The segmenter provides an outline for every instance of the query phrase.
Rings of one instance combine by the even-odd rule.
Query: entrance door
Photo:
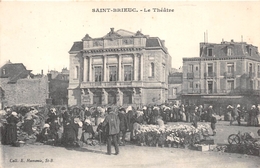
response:
[[[130,92],[124,92],[123,95],[123,104],[132,104],[132,93]]]
[[[95,93],[93,96],[93,104],[100,105],[102,104],[102,97],[101,93]]]
[[[108,104],[116,104],[116,96],[115,92],[108,92]]]

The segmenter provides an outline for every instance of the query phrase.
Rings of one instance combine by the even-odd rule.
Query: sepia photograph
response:
[[[260,1],[252,1],[105,1],[67,0],[61,1],[0,1],[0,156],[0,168],[64,168],[79,167],[102,168],[161,168],[260,168],[260,55],[258,47],[260,46]]]

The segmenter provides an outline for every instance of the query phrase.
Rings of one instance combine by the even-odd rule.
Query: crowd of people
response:
[[[157,124],[161,126],[168,122],[186,122],[191,123],[196,128],[199,121],[204,122],[210,122],[214,136],[216,133],[216,114],[211,104],[206,109],[201,105],[198,106],[194,105],[179,105],[181,106],[176,105],[145,106],[138,108],[133,108],[132,106],[124,107],[111,106],[109,107],[80,107],[68,108],[64,106],[59,108],[48,108],[43,112],[39,112],[39,109],[33,107],[17,110],[8,107],[3,111],[1,111],[1,118],[2,122],[1,129],[1,140],[2,144],[16,145],[18,138],[18,130],[27,134],[28,136],[35,135],[37,141],[42,143],[65,146],[79,146],[83,143],[90,145],[95,145],[95,142],[102,143],[107,143],[107,153],[111,155],[111,143],[115,146],[116,155],[119,153],[118,145],[125,145],[127,132],[130,132],[130,141],[135,141],[136,135],[136,130],[143,124]],[[230,114],[230,125],[232,125],[235,120],[240,125],[241,118],[244,118],[249,126],[260,126],[260,105],[253,105],[251,109],[245,112],[238,103],[234,106],[228,105],[226,109],[226,114]],[[39,115],[42,113],[46,113],[46,115]]]

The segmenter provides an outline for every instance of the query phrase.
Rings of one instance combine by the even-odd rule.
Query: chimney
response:
[[[52,74],[50,73],[47,74],[48,80],[49,82],[52,78]]]
[[[234,42],[233,38],[232,40],[231,38],[231,42]]]
[[[41,74],[43,77],[43,70],[41,70]]]
[[[112,33],[114,32],[114,28],[110,28]]]

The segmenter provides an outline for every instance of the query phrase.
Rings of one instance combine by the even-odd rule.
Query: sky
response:
[[[191,1],[167,2],[69,2],[37,2],[30,1],[26,2],[0,2],[0,64],[1,66],[9,60],[13,63],[22,63],[35,74],[40,73],[42,69],[45,75],[48,70],[54,70],[61,71],[62,68],[69,67],[69,51],[75,41],[80,41],[87,33],[93,38],[102,37],[108,33],[112,27],[116,30],[123,29],[133,32],[140,30],[143,34],[158,38],[165,40],[165,44],[172,58],[172,67],[177,68],[182,67],[182,57],[199,57],[199,43],[204,41],[204,32],[208,31],[208,36],[207,41],[211,43],[220,43],[223,39],[228,42],[232,39],[236,42],[243,41],[256,46],[260,47],[260,2],[242,2],[238,1],[228,2],[209,2],[205,1],[195,2]],[[135,8],[140,12],[92,12],[92,10],[99,8]],[[163,8],[174,9],[174,12],[153,12],[152,8]],[[151,9],[151,12],[143,12],[146,10]]]

